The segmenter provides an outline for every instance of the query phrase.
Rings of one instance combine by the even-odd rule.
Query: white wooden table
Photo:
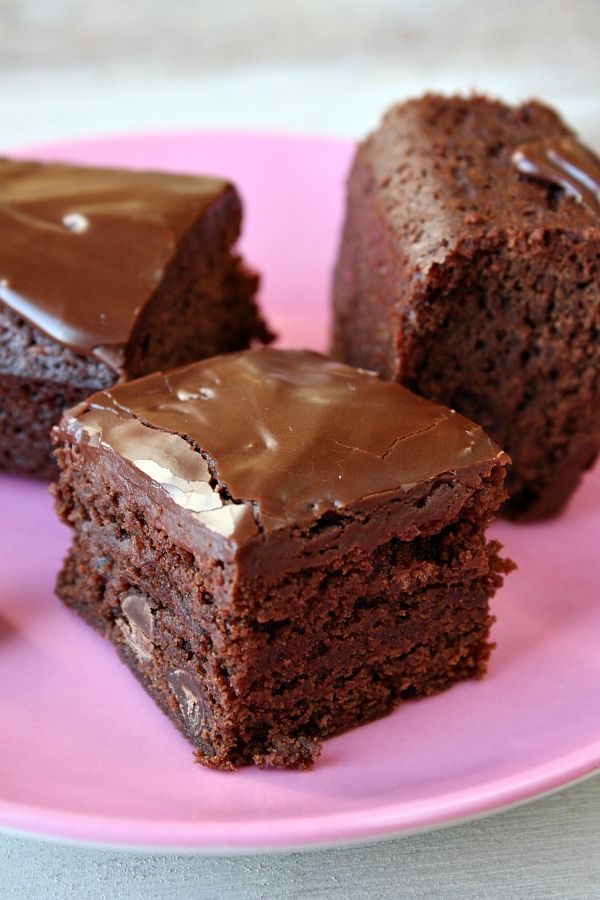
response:
[[[600,776],[567,790],[518,809],[472,823],[422,835],[346,849],[332,849],[315,852],[229,858],[189,856],[140,855],[88,848],[82,849],[8,837],[0,839],[0,898],[47,900],[79,900],[113,898],[128,900],[209,900],[290,900],[294,898],[331,898],[337,900],[387,900],[393,898],[484,900],[589,900],[600,897]]]
[[[512,100],[538,95],[557,105],[590,143],[600,148],[600,3],[596,0],[506,0],[502,4],[464,0],[338,0],[334,5],[315,0],[282,3],[277,0],[169,3],[165,0],[102,0],[0,0],[0,153],[18,145],[82,135],[173,128],[221,128],[266,129],[358,136],[374,125],[382,110],[396,99],[428,89],[467,90],[475,87]],[[478,898],[589,900],[600,897],[600,777],[596,777],[555,795],[487,819],[433,833],[364,846],[298,854],[229,858],[141,855],[0,836],[0,899],[93,898],[236,898]]]

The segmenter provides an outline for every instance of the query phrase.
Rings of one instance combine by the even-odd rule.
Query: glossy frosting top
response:
[[[118,347],[125,344],[139,313],[157,288],[183,234],[206,208],[229,187],[225,181],[201,177],[28,162],[0,159],[0,300],[57,341],[82,353],[101,347]]]
[[[77,441],[110,449],[130,462],[211,530],[237,539],[316,519],[327,511],[341,509],[373,495],[404,492],[439,475],[508,459],[482,429],[453,411],[412,394],[400,386],[307,351],[261,349],[217,357],[164,374],[156,373],[97,394],[65,415],[61,428]]]
[[[547,139],[529,142],[518,147],[513,156],[513,163],[520,172],[536,179],[562,187],[569,195],[585,205],[595,215],[600,216],[600,158],[574,138],[566,137],[561,139]]]

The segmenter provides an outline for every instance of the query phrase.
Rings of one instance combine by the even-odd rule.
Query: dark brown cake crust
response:
[[[347,215],[335,278],[334,354],[347,362],[374,370],[479,421],[512,457],[507,487],[511,496],[507,512],[519,518],[537,518],[556,513],[563,507],[585,468],[593,463],[600,445],[600,223],[592,211],[556,186],[520,174],[511,158],[519,146],[541,139],[561,140],[572,135],[553,111],[535,101],[513,109],[482,97],[450,98],[431,95],[391,108],[379,129],[359,147],[349,180]]]
[[[219,180],[0,160],[0,180],[4,202],[0,221],[0,468],[50,478],[56,474],[48,433],[66,407],[114,383],[218,353],[246,348],[254,341],[268,342],[272,337],[261,318],[255,301],[258,279],[231,250],[239,235],[242,209],[235,187]],[[84,214],[85,225],[82,233],[72,232],[64,223]]]
[[[510,567],[483,533],[505,495],[502,485],[506,458],[478,427],[444,409],[315,354],[280,351],[257,351],[211,360],[165,376],[155,375],[94,397],[65,417],[57,435],[61,474],[56,490],[58,515],[74,529],[73,544],[57,583],[58,596],[108,638],[153,698],[194,745],[199,762],[222,769],[248,764],[305,767],[318,755],[321,739],[387,713],[403,700],[425,696],[484,672],[489,652],[489,599]]]
[[[56,476],[56,467],[50,445],[50,431],[65,410],[93,392],[108,386],[116,380],[114,372],[96,358],[86,358],[61,345],[42,333],[11,310],[0,304],[0,469],[34,475],[49,480]]]

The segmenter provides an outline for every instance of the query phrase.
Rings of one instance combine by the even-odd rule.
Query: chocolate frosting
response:
[[[28,162],[0,159],[0,300],[53,339],[81,353],[96,352],[102,359],[111,357],[97,348],[113,348],[125,345],[139,315],[159,284],[182,236],[213,201],[230,188],[225,181],[201,177]]]
[[[512,157],[514,165],[521,173],[542,181],[562,187],[568,194],[587,207],[593,213],[600,216],[600,158],[572,137],[537,140],[526,143],[517,148]]]
[[[455,412],[414,395],[402,387],[308,351],[261,349],[222,356],[183,367],[167,374],[157,373],[97,394],[65,415],[61,426],[73,440],[114,451],[159,485],[175,502],[211,530],[236,541],[314,519],[331,510],[340,510],[372,495],[407,491],[442,474],[508,459],[482,429]]]

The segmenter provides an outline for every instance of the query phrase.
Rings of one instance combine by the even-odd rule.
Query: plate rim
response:
[[[467,824],[501,814],[556,794],[576,785],[600,776],[600,741],[598,750],[590,765],[581,767],[580,771],[573,770],[554,783],[541,786],[541,782],[519,795],[509,796],[509,792],[494,805],[483,805],[461,815],[421,821],[409,826],[400,826],[391,822],[378,828],[374,827],[364,834],[340,834],[325,839],[303,840],[297,843],[294,839],[273,843],[262,843],[238,841],[210,843],[190,841],[167,843],[157,840],[132,843],[114,838],[98,839],[62,830],[45,829],[0,823],[0,835],[39,840],[74,847],[83,847],[142,854],[180,854],[206,856],[234,856],[296,853],[356,846],[404,838]],[[73,824],[89,823],[92,830],[97,830],[98,816],[86,816],[75,813],[60,813],[61,817]],[[119,819],[118,830],[141,824],[144,820],[130,819]],[[348,813],[337,813],[331,817],[315,817],[328,823],[332,819],[348,817]],[[291,821],[282,818],[269,820],[267,826]],[[181,831],[191,831],[195,826],[189,822]],[[13,809],[37,809],[14,804]],[[101,816],[100,821],[110,821],[110,816]],[[244,828],[256,828],[249,821]],[[386,810],[397,809],[397,805],[390,805]],[[460,793],[455,795],[458,806]],[[154,822],[151,830],[157,829]],[[231,831],[231,823],[226,825]],[[0,803],[0,815],[3,807]]]
[[[348,811],[288,818],[283,816],[260,821],[258,829],[274,830],[286,825],[286,836],[274,843],[261,837],[247,843],[244,833],[257,833],[257,822],[250,820],[218,823],[162,821],[76,813],[0,801],[0,834],[24,838],[37,839],[68,845],[140,853],[176,853],[215,856],[300,852],[339,847],[347,847],[400,838],[463,824],[516,808],[589,779],[600,773],[600,738],[583,747],[550,761],[486,783],[483,789],[472,787],[403,806],[401,814],[406,824],[398,824],[399,804],[378,805],[360,810],[357,823]],[[345,148],[356,143],[348,137],[281,130],[231,128],[147,130],[73,136],[18,146],[3,151],[4,155],[33,159],[65,149],[65,158],[74,158],[78,150],[100,144],[117,146],[128,142],[161,139],[258,140],[312,144],[317,142]],[[234,832],[233,840],[207,840],[207,829]],[[131,843],[117,836],[126,830],[148,835],[145,839]],[[166,842],[157,839],[159,829],[175,838]],[[304,831],[313,833],[313,839],[301,839]],[[91,836],[92,832],[104,834],[100,840]],[[422,812],[406,812],[413,807]],[[186,835],[182,842],[176,835]]]

